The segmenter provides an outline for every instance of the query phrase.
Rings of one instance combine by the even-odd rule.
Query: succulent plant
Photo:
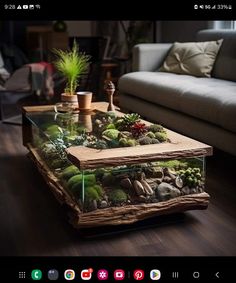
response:
[[[140,121],[140,115],[136,113],[132,113],[130,114],[125,114],[123,117],[123,121],[124,125],[129,126],[134,124],[135,123]]]
[[[104,131],[103,130],[102,135],[103,137],[113,140],[117,139],[120,132],[118,131],[120,130],[112,129],[108,129]]]
[[[152,144],[152,139],[150,137],[146,136],[144,137],[143,137],[139,139],[138,140],[139,144],[142,145],[147,145]]]
[[[106,128],[107,129],[116,129],[115,125],[112,123],[111,123],[107,125]]]
[[[143,123],[139,122],[135,122],[131,127],[131,129],[130,129],[133,136],[133,137],[137,138],[144,135],[147,131],[147,126]]]
[[[190,167],[185,170],[179,170],[178,173],[180,177],[183,181],[185,186],[186,185],[190,187],[190,188],[192,187],[196,187],[196,186],[201,184],[202,180],[202,176],[201,173],[200,168],[190,168]]]

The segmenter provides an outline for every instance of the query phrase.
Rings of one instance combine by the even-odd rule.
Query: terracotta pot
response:
[[[61,100],[62,102],[66,102],[73,103],[74,105],[74,103],[78,104],[78,100],[77,95],[71,95],[66,93],[62,93],[61,96]]]
[[[82,91],[84,92],[77,92],[78,102],[79,106],[79,110],[83,111],[90,110],[91,108],[92,96],[92,92],[86,91]]]

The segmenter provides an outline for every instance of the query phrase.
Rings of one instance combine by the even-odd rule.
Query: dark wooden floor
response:
[[[62,256],[103,255],[162,255],[166,256],[175,255],[202,255],[223,256],[236,254],[236,191],[236,158],[219,152],[212,157],[208,158],[207,175],[207,190],[211,195],[211,203],[207,210],[186,212],[183,220],[145,229],[131,231],[120,234],[108,235],[103,237],[86,239],[81,237],[69,224],[63,208],[59,205],[32,163],[26,156],[27,151],[21,144],[21,127],[3,124],[0,123],[0,255],[58,255]]]

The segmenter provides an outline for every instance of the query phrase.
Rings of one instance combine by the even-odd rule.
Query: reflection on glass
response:
[[[58,102],[60,103],[56,103],[54,106],[54,111],[57,113],[71,113],[75,112],[76,108],[75,104],[67,102]]]

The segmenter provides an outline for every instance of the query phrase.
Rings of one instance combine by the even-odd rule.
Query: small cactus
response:
[[[190,188],[192,187],[196,187],[196,186],[201,184],[202,182],[202,176],[200,172],[200,168],[190,168],[190,167],[185,170],[179,170],[178,173],[180,177],[183,181],[185,186],[186,185],[190,187]]]

